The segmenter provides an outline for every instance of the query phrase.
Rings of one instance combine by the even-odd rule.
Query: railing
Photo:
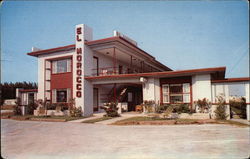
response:
[[[103,67],[105,68],[93,69],[92,70],[92,76],[103,76],[114,75],[123,74],[127,74],[142,73],[136,69],[133,69],[129,68],[125,70],[125,69],[118,70],[120,69],[116,67]]]

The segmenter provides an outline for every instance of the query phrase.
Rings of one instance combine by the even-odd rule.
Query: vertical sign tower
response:
[[[92,52],[85,45],[85,41],[91,41],[92,39],[92,29],[87,26],[83,24],[80,24],[75,26],[75,52],[73,56],[73,98],[75,98],[75,103],[77,107],[81,107],[83,111],[83,116],[88,116],[92,114],[92,110],[87,107],[93,106],[91,104],[91,98],[89,101],[88,97],[86,101],[86,97],[85,92],[89,92],[88,88],[89,89],[92,89],[91,88],[90,83],[86,82],[85,83],[84,76],[86,74],[90,74],[89,70],[91,70],[92,69],[90,65],[87,65],[86,61],[90,61],[92,56],[91,57]]]

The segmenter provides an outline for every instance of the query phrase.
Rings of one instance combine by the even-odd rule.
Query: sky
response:
[[[26,53],[31,51],[32,46],[42,49],[47,49],[67,45],[74,44],[74,29],[76,24],[86,24],[93,29],[94,40],[113,36],[113,30],[117,30],[128,36],[137,42],[140,48],[154,56],[159,61],[174,70],[179,70],[203,68],[226,66],[226,78],[239,77],[249,77],[249,26],[248,3],[245,1],[157,1],[153,2],[149,1],[106,1],[102,2],[98,1],[76,1],[72,2],[68,1],[8,1],[1,4],[1,82],[19,82],[17,81],[37,82],[37,58],[26,55]]]

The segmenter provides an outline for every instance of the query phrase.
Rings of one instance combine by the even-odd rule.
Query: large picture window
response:
[[[61,60],[53,61],[52,64],[53,69],[52,73],[60,73],[71,72],[71,59],[65,59]]]
[[[162,95],[163,103],[190,103],[190,84],[188,83],[185,83],[181,84],[163,84],[162,87]]]

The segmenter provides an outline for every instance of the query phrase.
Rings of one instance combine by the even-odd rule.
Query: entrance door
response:
[[[99,106],[98,95],[98,88],[94,88],[93,91],[93,111],[98,111],[99,107],[98,104]]]
[[[119,74],[122,74],[123,68],[123,66],[119,65]]]
[[[136,105],[140,105],[142,102],[142,87],[141,85],[137,85],[135,86],[129,86],[128,89],[127,99],[128,107],[128,111],[135,111],[135,109]]]
[[[133,97],[133,92],[128,92],[127,97],[128,107],[128,111],[134,111],[134,108],[133,110],[134,106]]]
[[[34,103],[34,93],[28,93],[28,104]]]

